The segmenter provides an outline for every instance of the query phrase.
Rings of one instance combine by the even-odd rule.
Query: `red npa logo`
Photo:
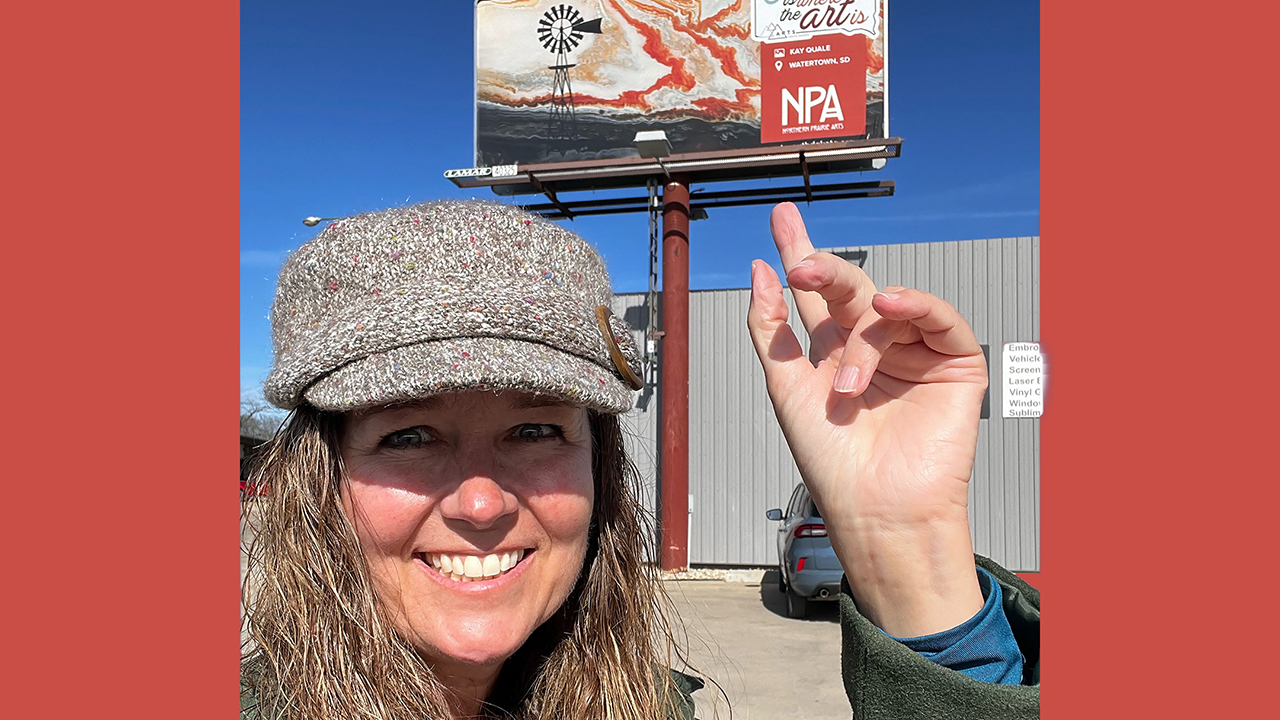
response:
[[[859,35],[832,34],[786,43],[762,43],[761,119],[761,143],[805,141],[817,138],[849,137],[865,133],[866,81],[866,37]]]

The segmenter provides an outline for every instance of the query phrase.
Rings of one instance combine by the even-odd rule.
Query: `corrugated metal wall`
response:
[[[991,346],[990,419],[982,420],[970,500],[970,523],[976,550],[1017,571],[1039,571],[1039,420],[1002,418],[1000,351],[1004,342],[1039,341],[1039,237],[839,248],[830,250],[852,258],[863,256],[863,267],[878,287],[897,284],[932,292],[952,303],[970,321],[980,342]],[[690,297],[690,490],[691,496],[690,562],[696,564],[739,564],[765,566],[776,564],[775,524],[764,519],[766,509],[784,506],[799,476],[774,415],[745,325],[749,289],[695,291]],[[658,397],[653,384],[637,395],[637,409],[627,415],[633,458],[645,481],[648,506],[656,509]],[[641,342],[645,316],[643,294],[617,296],[614,311],[627,317]],[[802,343],[808,343],[802,324],[792,323]],[[787,293],[793,321],[796,317],[793,300]]]
[[[623,426],[627,434],[627,450],[643,481],[645,505],[654,514],[653,523],[657,525],[657,506],[656,484],[659,468],[658,456],[659,444],[658,426],[659,406],[656,368],[646,365],[644,375],[646,385],[643,390],[635,393],[635,408],[623,417]],[[614,314],[624,317],[633,330],[633,337],[643,353],[645,346],[644,331],[648,321],[648,312],[645,306],[646,294],[640,293],[615,295],[613,308]],[[652,549],[657,549],[655,536]]]

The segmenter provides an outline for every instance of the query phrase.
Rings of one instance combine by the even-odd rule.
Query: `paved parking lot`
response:
[[[840,630],[835,602],[810,603],[810,617],[802,621],[786,618],[785,599],[777,587],[777,570],[769,570],[759,582],[728,582],[720,580],[672,580],[666,585],[688,637],[690,660],[700,675],[718,682],[722,695],[712,683],[694,695],[700,720],[728,719],[731,704],[733,720],[804,717],[810,720],[847,720],[852,715],[840,677]],[[251,523],[241,521],[242,547],[253,536]],[[247,567],[243,551],[241,555],[241,576],[243,584]]]
[[[770,570],[759,583],[712,581],[669,581],[666,586],[688,631],[692,663],[705,675],[715,680],[724,692],[724,697],[712,686],[695,693],[698,719],[729,718],[725,696],[736,720],[776,718],[806,718],[814,720],[849,720],[851,713],[840,675],[840,632],[836,602],[810,603],[810,617],[802,621],[786,618],[785,599],[777,587],[777,570]]]

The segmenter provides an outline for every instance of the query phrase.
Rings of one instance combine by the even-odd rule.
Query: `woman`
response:
[[[639,357],[626,324],[609,313],[610,285],[600,257],[576,235],[513,208],[488,203],[438,202],[339,220],[290,257],[282,271],[272,317],[276,362],[264,389],[269,400],[294,412],[265,454],[260,479],[271,487],[253,566],[259,585],[248,617],[256,647],[242,664],[243,703],[250,715],[274,718],[401,718],[489,716],[603,718],[691,717],[696,679],[668,670],[682,665],[665,619],[666,596],[644,562],[647,530],[635,472],[624,452],[617,415],[629,409],[640,375]],[[812,364],[789,329],[779,281],[764,262],[752,265],[753,296],[748,322],[781,424],[858,597],[844,609],[857,648],[860,620],[899,638],[929,635],[961,626],[995,598],[975,572],[965,508],[985,372],[981,351],[964,321],[937,298],[906,289],[879,295],[860,271],[835,257],[814,254],[793,205],[774,209],[773,232],[794,289],[819,362]],[[856,712],[876,691],[849,684]]]

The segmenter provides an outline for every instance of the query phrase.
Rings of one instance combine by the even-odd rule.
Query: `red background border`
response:
[[[0,67],[4,67],[3,250],[5,421],[3,472],[5,492],[5,716],[19,718],[231,718],[238,712],[238,499],[229,482],[238,471],[238,450],[233,449],[238,407],[238,4],[141,1],[21,3],[6,5]]]
[[[6,72],[4,300],[6,304],[6,616],[7,714],[17,717],[225,718],[235,712],[238,645],[237,500],[227,481],[238,465],[232,441],[237,407],[238,15],[237,5],[136,2],[14,6],[0,57]],[[1273,10],[1206,10],[1199,3],[1125,3],[1090,8],[1059,2],[1042,8],[1043,78],[1042,335],[1054,376],[1043,420],[1044,717],[1235,717],[1263,707],[1277,633],[1264,560],[1250,550],[1275,548],[1276,469],[1269,455],[1276,403],[1272,288],[1277,256],[1270,206],[1277,152],[1267,82],[1249,73],[1271,68]]]
[[[1275,427],[1275,333],[1267,328],[1274,310],[1275,230],[1263,217],[1277,149],[1269,95],[1249,71],[1269,67],[1275,13],[1256,4],[1207,7],[1191,3],[1042,3],[1042,339],[1052,374],[1042,424],[1043,591],[1044,719],[1258,717],[1247,710],[1272,706],[1261,690],[1270,686],[1276,643],[1274,601],[1246,590],[1265,577],[1256,550],[1275,547],[1276,468],[1263,450],[1276,442],[1262,437]]]

